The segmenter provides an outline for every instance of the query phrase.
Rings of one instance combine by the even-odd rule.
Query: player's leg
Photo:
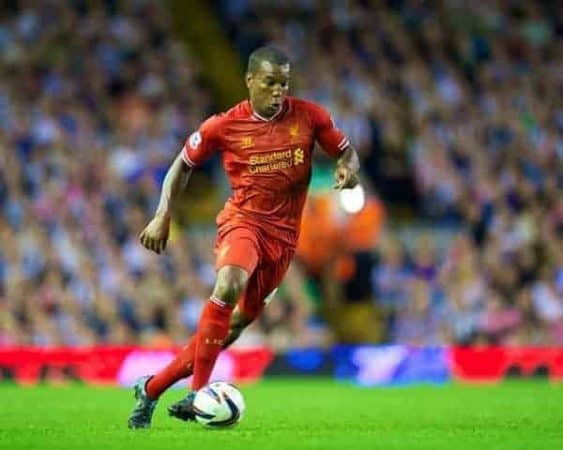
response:
[[[192,392],[183,399],[170,406],[168,410],[170,415],[185,420],[190,420],[194,418],[192,407],[193,400],[196,391],[208,383],[213,368],[230,330],[232,312],[239,298],[247,287],[248,282],[258,263],[259,248],[254,235],[251,231],[241,228],[231,232],[219,243],[217,251],[218,256],[217,261],[218,272],[217,279],[213,293],[203,311],[200,320],[195,340],[195,348],[193,354],[193,366]]]
[[[251,292],[256,292],[257,294],[255,299],[246,298],[247,294],[240,300],[241,305],[252,303],[259,305],[261,307],[251,309],[247,306],[244,312],[241,310],[241,306],[237,305],[233,311],[231,318],[229,333],[223,345],[223,349],[226,349],[232,345],[239,338],[243,331],[259,317],[263,309],[273,298],[277,289],[277,284],[271,292],[264,296],[264,293],[270,285],[276,282],[269,283],[262,289],[253,285],[253,281],[251,278],[247,290],[251,297]]]
[[[237,300],[246,287],[249,277],[245,270],[236,266],[225,266],[219,270],[216,286],[210,299],[202,313],[195,338],[195,349],[193,353],[193,369],[192,392],[179,401],[168,407],[169,415],[186,421],[196,419],[193,410],[193,401],[198,390],[207,384],[218,356],[222,350],[231,326],[231,315]]]
[[[261,266],[256,269],[249,281],[248,287],[239,301],[237,307],[233,313],[228,337],[225,340],[223,348],[226,348],[236,341],[246,327],[248,327],[255,319],[259,317],[265,307],[272,300],[288,269],[294,253],[294,249],[284,245],[280,245],[269,243],[264,250],[264,259],[268,262],[263,262]]]
[[[180,380],[188,377],[193,374],[193,365],[195,354],[195,350],[197,339],[197,334],[194,334],[190,339],[187,345],[182,348],[176,358],[172,361],[162,370],[150,378],[146,385],[146,392],[151,399],[156,399],[168,388]],[[242,331],[253,322],[254,318],[247,318],[242,315],[239,308],[235,307],[231,316],[228,335],[223,345],[223,350],[237,340]]]
[[[234,343],[241,335],[243,330],[247,327],[254,321],[256,317],[248,318],[242,314],[239,306],[237,305],[233,311],[230,324],[229,333],[223,344],[223,349],[226,349]],[[249,284],[248,288],[251,289],[251,284]]]
[[[197,334],[194,334],[190,339],[187,345],[182,348],[174,360],[169,363],[166,367],[149,379],[146,385],[146,390],[149,397],[156,400],[164,391],[177,382],[182,379],[187,378],[193,374],[193,363],[195,355],[195,350],[197,338]],[[231,316],[228,335],[223,345],[224,350],[237,340],[243,330],[253,322],[254,318],[248,319],[242,315],[239,308],[235,307]]]
[[[239,301],[231,316],[228,336],[224,340],[222,347],[224,349],[231,345],[239,337],[243,330],[255,320],[259,316],[268,300],[271,299],[287,268],[282,262],[279,264],[268,266],[260,266],[255,270],[248,283],[247,287]],[[171,405],[168,409],[170,415],[183,420],[191,420],[195,417],[193,411],[193,400],[196,392],[195,390],[179,401]]]
[[[137,403],[129,420],[129,428],[144,428],[149,427],[156,402],[161,394],[170,386],[182,378],[189,376],[193,371],[199,385],[206,384],[229,330],[230,316],[236,302],[245,288],[249,278],[257,264],[258,258],[258,247],[250,231],[243,229],[236,229],[218,243],[217,277],[213,293],[203,310],[196,333],[173,361],[153,377],[143,377],[135,387],[135,395]],[[187,421],[191,416],[181,418]]]
[[[170,363],[153,376],[148,379],[145,387],[148,397],[152,399],[158,399],[162,393],[166,391],[171,386],[182,379],[191,376],[193,369],[193,361],[197,339],[197,332],[190,339],[187,343]]]
[[[226,265],[219,270],[216,284],[212,295],[203,310],[198,326],[193,368],[192,390],[196,391],[207,384],[211,373],[229,330],[231,315],[237,301],[245,289],[251,274],[247,269],[233,265]]]

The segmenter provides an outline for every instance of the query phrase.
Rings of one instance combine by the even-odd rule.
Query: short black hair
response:
[[[272,64],[281,65],[289,64],[290,61],[287,55],[277,47],[270,45],[266,46],[260,47],[252,52],[249,57],[248,62],[247,73],[254,73],[259,70],[260,66],[263,61],[267,61]]]

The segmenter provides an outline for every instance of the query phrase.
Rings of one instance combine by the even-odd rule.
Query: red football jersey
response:
[[[262,118],[254,112],[248,100],[241,102],[226,112],[209,118],[187,140],[182,151],[183,160],[191,167],[196,167],[214,152],[221,152],[224,169],[232,187],[232,194],[217,218],[219,231],[242,225],[250,225],[291,245],[297,245],[301,216],[311,176],[313,147],[316,140],[330,156],[338,157],[349,144],[347,138],[334,125],[327,111],[314,103],[292,97],[287,97],[280,111],[270,119]]]

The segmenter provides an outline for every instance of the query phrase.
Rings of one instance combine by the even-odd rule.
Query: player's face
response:
[[[249,97],[255,111],[259,114],[265,117],[269,117],[275,114],[280,108],[289,89],[290,73],[290,68],[289,64],[277,65],[263,60],[259,68],[256,72],[247,74],[246,83],[249,90]]]

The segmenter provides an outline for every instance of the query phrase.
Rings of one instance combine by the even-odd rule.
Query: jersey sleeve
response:
[[[315,138],[326,153],[333,157],[339,157],[342,153],[350,143],[344,133],[336,127],[330,115],[327,110],[315,104],[311,104],[310,109],[315,129]]]
[[[194,168],[199,166],[207,160],[212,154],[220,148],[220,123],[218,116],[212,116],[201,124],[198,130],[194,132],[187,138],[181,153],[182,158],[187,165]]]

